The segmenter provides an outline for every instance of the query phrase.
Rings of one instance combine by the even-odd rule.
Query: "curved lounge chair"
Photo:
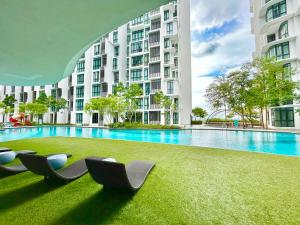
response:
[[[84,160],[80,160],[72,164],[57,171],[54,170],[49,164],[46,156],[22,154],[19,157],[22,163],[32,172],[36,174],[44,176],[45,181],[55,180],[67,183],[76,179],[82,176],[88,172],[87,168]]]
[[[154,163],[142,161],[134,161],[129,164],[125,166],[124,164],[115,162],[104,161],[99,158],[86,158],[86,164],[88,168],[89,172],[94,180],[98,183],[108,187],[117,188],[127,189],[135,191],[140,189],[149,173],[154,166],[156,164]]]
[[[4,152],[11,151],[13,150],[10,148],[5,147],[1,147],[0,150],[0,152]]]
[[[0,165],[0,173],[8,176],[11,175],[13,175],[27,171],[27,169],[24,165],[20,163],[20,164],[9,166],[5,166],[1,164]],[[18,157],[22,154],[36,154],[36,152],[35,151],[27,150],[22,150],[20,151],[16,151],[16,157]]]

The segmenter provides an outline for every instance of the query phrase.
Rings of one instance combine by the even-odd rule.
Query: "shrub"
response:
[[[191,124],[194,125],[202,125],[203,122],[201,121],[192,121]]]
[[[133,123],[125,122],[126,123],[116,122],[118,123],[108,124],[109,128],[114,129],[180,129],[180,127],[179,126],[169,125],[157,125],[151,124],[135,123],[137,122]]]

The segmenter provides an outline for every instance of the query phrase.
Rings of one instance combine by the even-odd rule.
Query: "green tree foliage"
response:
[[[14,104],[16,101],[15,97],[13,96],[6,96],[3,101],[3,102],[7,107],[14,108]]]
[[[32,120],[37,117],[39,116],[43,116],[46,112],[47,114],[48,109],[47,105],[39,103],[33,102],[35,103],[30,103],[26,104],[26,112],[30,114],[31,116],[31,120]]]
[[[48,107],[52,108],[51,109],[54,113],[54,122],[56,125],[57,119],[57,113],[61,110],[66,108],[67,106],[67,100],[66,100],[63,98],[57,99],[51,96],[49,96],[47,101]]]
[[[176,107],[172,100],[169,96],[163,95],[165,94],[161,91],[157,91],[154,96],[155,102],[159,104],[162,109],[164,110],[163,113],[166,117],[166,113],[170,113],[170,116],[172,111],[176,110],[175,107]],[[167,120],[165,117],[165,125],[167,124]]]
[[[43,104],[47,105],[48,103],[48,98],[45,92],[41,92],[39,96],[34,102],[36,103]]]
[[[201,118],[205,118],[207,115],[207,111],[200,107],[197,107],[193,109],[192,112],[194,116]]]
[[[227,116],[226,112],[231,110],[231,115],[235,113],[241,116],[244,122],[246,117],[251,123],[257,118],[257,114],[259,113],[262,121],[262,124],[267,126],[268,122],[268,117],[264,118],[263,113],[268,112],[269,106],[278,106],[294,99],[297,86],[290,78],[294,72],[289,70],[288,77],[282,63],[278,62],[273,59],[265,58],[260,58],[249,64],[245,64],[241,69],[216,78],[209,86],[206,91],[206,97],[212,108],[217,110],[224,109],[225,113],[225,120]]]

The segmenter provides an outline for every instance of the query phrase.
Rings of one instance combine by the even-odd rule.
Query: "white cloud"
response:
[[[254,48],[254,39],[250,31],[250,21],[249,4],[248,0],[226,0],[228,1],[212,0],[208,1],[204,0],[191,0],[191,14],[192,32],[201,32],[214,27],[220,27],[226,22],[234,20],[238,20],[238,26],[233,30],[223,35],[217,35],[217,38],[206,40],[192,40],[192,65],[193,87],[193,106],[199,106],[207,108],[208,106],[203,96],[207,87],[211,82],[213,78],[211,77],[207,77],[207,75],[215,71],[225,71],[251,60],[251,55]]]

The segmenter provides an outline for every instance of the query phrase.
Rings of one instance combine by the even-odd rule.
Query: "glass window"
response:
[[[283,65],[284,71],[284,79],[291,79],[292,72],[291,63],[287,63]]]
[[[167,34],[173,34],[173,23],[171,22],[172,23],[167,23],[167,27],[166,28]]]
[[[173,115],[173,124],[179,124],[179,113],[178,112],[174,112]]]
[[[276,127],[293,127],[295,126],[294,121],[294,109],[293,107],[290,107],[286,108],[280,108],[272,109],[272,125]]]
[[[96,82],[94,83],[99,82],[99,71],[95,71],[97,72],[93,72],[93,82]]]
[[[267,53],[267,57],[271,58],[274,57],[278,60],[280,60],[290,58],[290,55],[289,42],[285,42],[285,43],[278,44],[271,47],[270,48]]]
[[[140,41],[139,42],[135,42],[131,44],[131,53],[138,53],[143,51],[143,48],[142,43],[144,42]]]
[[[92,86],[92,97],[99,97],[101,92],[101,85],[100,84],[96,84]]]
[[[115,84],[119,83],[119,72],[114,72],[114,82]]]
[[[148,112],[144,112],[144,124],[148,124],[149,122],[149,117]]]
[[[133,25],[137,25],[143,23],[143,16],[140,16],[131,21],[132,26]]]
[[[143,64],[143,56],[136,56],[131,58],[133,59],[131,60],[132,62],[132,66],[139,66]]]
[[[98,69],[101,67],[101,59],[99,56],[98,58],[94,58],[93,61],[93,70],[97,70]]]
[[[113,42],[114,44],[118,43],[118,31],[114,31],[113,34]]]
[[[165,21],[169,19],[169,10],[165,10],[164,13],[164,19]]]
[[[100,53],[100,45],[95,45],[94,48],[94,55],[99,55]]]
[[[76,98],[83,98],[84,96],[84,86],[78,86],[80,87],[76,87]]]
[[[169,48],[170,46],[170,39],[169,38],[165,38],[164,41],[164,46],[165,48]]]
[[[98,124],[99,120],[98,122],[99,116],[99,114],[97,113],[93,113],[92,116],[92,123],[94,124]]]
[[[174,84],[172,79],[171,81],[167,81],[167,94],[173,94],[174,92]]]
[[[134,81],[138,81],[142,80],[142,70],[140,69],[138,70],[131,70],[131,80]]]
[[[139,41],[143,40],[144,34],[144,30],[140,30],[132,32],[132,42]]]
[[[84,101],[83,99],[77,99],[76,102],[76,111],[83,111]]]
[[[148,68],[145,68],[144,71],[144,80],[148,80]]]
[[[76,123],[78,124],[82,124],[83,120],[83,114],[81,113],[76,113]]]
[[[77,64],[77,72],[84,72],[85,68],[85,61],[83,60],[84,61],[79,61]]]
[[[267,42],[269,43],[273,41],[275,41],[276,37],[275,34],[271,34],[267,36]]]
[[[114,49],[114,55],[115,57],[119,56],[119,46],[116,46]]]
[[[267,22],[271,20],[275,19],[284,15],[286,15],[287,11],[286,4],[286,0],[282,1],[271,6],[267,9],[266,16],[266,20]]]
[[[165,53],[164,56],[164,63],[168,64],[170,61],[170,53]]]
[[[78,86],[79,84],[83,84],[84,82],[84,74],[78,74],[77,77],[77,82]]]
[[[113,70],[116,70],[118,67],[118,62],[117,58],[113,58]]]
[[[288,27],[288,22],[283,22],[285,23],[282,23],[279,29],[279,39],[286,38],[289,36]]]
[[[170,67],[165,67],[164,70],[164,74],[165,78],[169,78],[170,76]]]

